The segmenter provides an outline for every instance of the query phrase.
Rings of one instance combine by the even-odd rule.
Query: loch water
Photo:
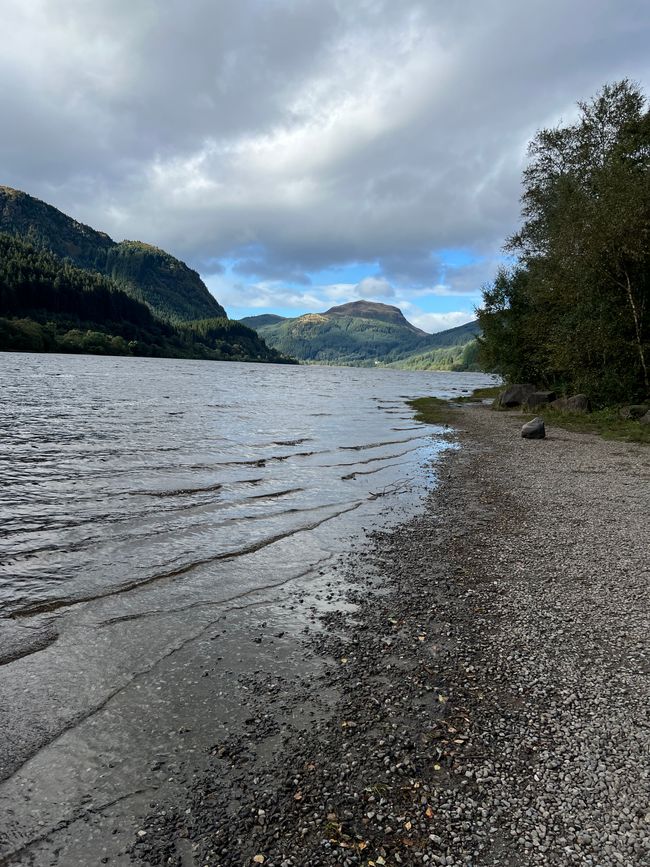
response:
[[[34,354],[0,353],[0,782],[0,811],[7,836],[0,835],[0,854],[20,850],[42,826],[54,825],[104,786],[106,799],[117,797],[138,757],[163,753],[184,701],[179,659],[191,660],[210,627],[225,613],[251,600],[282,597],[295,583],[322,576],[332,562],[372,530],[402,521],[417,512],[435,479],[436,460],[453,442],[443,429],[416,423],[406,400],[424,395],[451,397],[493,381],[483,374]]]
[[[76,356],[0,354],[3,411],[0,420],[1,542],[0,611],[23,622],[35,613],[65,611],[81,603],[104,600],[132,615],[149,610],[153,598],[170,606],[196,600],[204,592],[211,601],[273,582],[309,565],[319,551],[319,527],[336,521],[336,533],[384,507],[377,495],[396,495],[415,485],[420,468],[445,442],[414,421],[404,399],[429,394],[450,397],[486,381],[483,375],[304,366],[289,366]]]

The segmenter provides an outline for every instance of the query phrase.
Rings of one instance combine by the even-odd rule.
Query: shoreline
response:
[[[307,653],[320,662],[300,691],[289,681],[282,688],[259,671],[244,728],[215,743],[207,770],[192,781],[184,803],[172,806],[154,803],[130,853],[140,864],[289,865],[498,864],[640,864],[650,851],[647,756],[649,747],[647,557],[644,541],[650,497],[650,462],[645,448],[549,427],[547,440],[532,443],[519,438],[520,419],[468,405],[457,412],[459,451],[450,450],[438,466],[439,482],[423,515],[392,531],[374,534],[372,547],[351,556],[330,592],[329,611],[320,615],[320,628],[306,633]]]

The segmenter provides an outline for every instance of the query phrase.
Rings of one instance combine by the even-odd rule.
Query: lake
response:
[[[280,599],[293,586],[321,578],[335,559],[365,538],[365,532],[401,521],[417,511],[435,479],[436,457],[454,444],[442,429],[415,423],[406,399],[426,395],[453,396],[494,381],[482,374],[99,357],[0,353],[0,378],[3,407],[0,424],[0,742],[0,805],[10,810],[9,833],[3,842],[9,852],[32,838],[35,824],[61,821],[63,806],[72,811],[101,786],[107,799],[129,786],[129,772],[148,751],[163,753],[182,704],[198,700],[181,690],[180,653],[195,654],[210,627],[229,611],[263,599]],[[215,709],[195,709],[197,747]],[[157,701],[158,680],[165,674],[164,701]]]

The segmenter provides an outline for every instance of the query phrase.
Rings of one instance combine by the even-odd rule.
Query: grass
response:
[[[627,420],[620,418],[618,408],[612,407],[584,414],[561,412],[548,407],[539,407],[538,413],[544,417],[547,424],[578,432],[593,433],[599,435],[605,439],[650,444],[650,425],[644,425],[635,420]],[[437,425],[448,425],[453,423],[457,416],[457,411],[449,400],[433,397],[427,397],[406,401],[415,411],[415,421]],[[453,403],[466,403],[477,402],[498,396],[503,386],[476,389],[470,395],[453,399]],[[521,414],[521,408],[512,411]],[[535,416],[528,414],[527,419]]]
[[[415,410],[415,420],[424,423],[438,425],[450,424],[456,414],[456,412],[447,400],[434,397],[425,397],[407,401],[407,404]]]
[[[574,413],[558,411],[548,407],[538,407],[538,414],[544,415],[546,422],[571,431],[590,433],[594,433],[606,439],[650,444],[650,425],[644,425],[635,420],[625,420],[620,417],[618,407],[611,407],[588,413]],[[477,389],[469,396],[458,399],[458,402],[474,402],[489,398],[496,398],[503,389],[502,385],[492,387]]]
[[[587,414],[562,412],[540,407],[540,412],[548,423],[569,430],[580,432],[595,433],[606,439],[618,440],[650,444],[650,425],[643,425],[638,421],[621,419],[617,408],[608,408],[592,412]]]
[[[469,395],[445,399],[434,397],[417,398],[406,402],[415,410],[415,420],[424,423],[439,425],[451,424],[456,417],[458,411],[454,404],[470,402],[479,402],[488,398],[495,398],[502,389],[502,385],[476,389]]]

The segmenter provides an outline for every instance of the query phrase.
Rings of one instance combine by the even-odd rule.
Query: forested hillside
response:
[[[125,355],[161,356],[226,360],[285,361],[275,350],[269,349],[254,331],[239,323],[222,318],[213,318],[175,324],[158,319],[147,306],[119,289],[112,280],[96,272],[81,269],[61,259],[51,252],[16,237],[0,233],[0,350],[57,351]]]
[[[50,251],[80,268],[93,270],[111,278],[128,294],[145,303],[159,316],[170,319],[187,321],[207,317],[226,317],[225,310],[210,293],[198,274],[182,262],[164,251],[153,246],[136,241],[115,242],[108,235],[76,221],[52,206],[18,190],[0,186],[0,231],[29,241],[36,246]]]
[[[282,352],[305,361],[336,364],[369,365],[379,364],[420,369],[464,369],[464,348],[473,343],[479,326],[474,322],[436,334],[428,334],[407,321],[400,309],[391,305],[361,300],[331,308],[323,313],[306,314],[295,318],[283,318],[267,314],[242,320],[255,328],[268,344]],[[470,364],[476,365],[473,357]],[[467,358],[472,354],[468,349]]]
[[[478,316],[483,335],[480,345],[481,362],[513,381],[533,382],[559,390],[584,392],[600,406],[650,398],[649,369],[650,347],[650,113],[642,91],[626,80],[605,87],[591,101],[579,104],[579,116],[575,123],[539,131],[529,147],[530,162],[523,176],[522,226],[507,242],[507,251],[517,259],[511,268],[501,270],[492,286],[487,289]]]

